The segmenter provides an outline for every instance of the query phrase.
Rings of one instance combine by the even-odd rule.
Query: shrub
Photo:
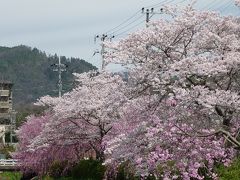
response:
[[[125,162],[121,164],[118,168],[117,177],[116,175],[116,180],[141,180],[142,178],[138,176],[135,175],[135,171],[133,167],[131,166],[129,162]],[[143,178],[146,180],[155,180],[157,179],[153,176],[149,175],[150,176]]]
[[[33,178],[37,176],[37,174],[33,172],[23,172],[21,179],[22,180],[28,180]]]
[[[118,170],[116,180],[136,180],[139,178],[135,177],[135,175],[134,170],[131,169],[133,169],[129,164],[128,162],[125,162],[121,164],[118,168]]]
[[[67,161],[59,162],[61,161],[54,161],[50,167],[49,170],[48,174],[50,174],[48,175],[54,178],[58,178],[62,176],[65,169],[67,165]]]
[[[104,174],[106,169],[105,166],[103,166],[101,162],[96,160],[81,160],[74,168],[73,166],[72,173],[72,177],[78,179],[87,180],[85,179],[92,180],[102,180],[104,178]]]
[[[12,158],[11,155],[11,153],[15,151],[15,148],[13,146],[7,145],[1,148],[0,149],[0,153],[5,155],[7,159]]]

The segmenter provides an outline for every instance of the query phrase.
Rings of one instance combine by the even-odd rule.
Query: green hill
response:
[[[13,94],[13,99],[15,107],[19,107],[23,105],[29,104],[36,101],[40,97],[45,95],[49,95],[56,96],[58,95],[58,73],[53,71],[52,64],[58,63],[58,59],[57,55],[46,55],[46,53],[39,50],[35,48],[31,48],[26,46],[18,46],[10,48],[6,47],[0,47],[0,79],[12,81],[14,83]],[[80,73],[88,71],[97,68],[89,63],[81,59],[75,58],[67,58],[63,56],[61,58],[63,63],[67,65],[67,71],[63,73],[62,77],[63,79],[63,92],[69,91],[74,85],[74,78],[72,74],[74,72]]]

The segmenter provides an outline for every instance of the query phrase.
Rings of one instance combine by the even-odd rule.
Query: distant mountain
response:
[[[17,107],[31,103],[36,101],[40,97],[45,95],[49,95],[56,96],[58,95],[58,73],[53,71],[53,64],[58,63],[58,59],[57,55],[46,55],[46,53],[39,50],[35,48],[31,48],[26,46],[21,45],[16,47],[8,48],[10,47],[0,47],[0,79],[12,81],[14,83],[13,94],[13,100],[15,107]],[[65,92],[71,90],[74,86],[74,78],[72,74],[74,72],[80,73],[89,71],[97,68],[91,64],[81,59],[75,58],[67,58],[63,56],[61,58],[63,63],[67,65],[67,71],[62,73],[63,83],[63,91]]]

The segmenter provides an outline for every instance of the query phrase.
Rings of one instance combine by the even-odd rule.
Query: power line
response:
[[[137,11],[131,16],[127,19],[125,20],[117,26],[105,32],[104,34],[113,34],[120,31],[121,30],[125,28],[133,23],[140,18],[142,17],[140,17],[136,18],[132,21],[123,27],[120,26],[122,26],[138,15],[141,11],[142,10],[139,10]],[[176,0],[165,0],[161,2],[160,3],[154,4],[150,6],[146,6],[145,8],[155,7],[161,5],[165,3],[170,3]]]
[[[232,5],[232,1],[230,1],[226,4],[226,7],[225,7],[220,11],[224,12]]]
[[[218,2],[220,3],[214,3],[212,6],[212,10],[216,9],[214,10],[216,10],[220,7],[226,3],[222,1]]]
[[[149,6],[144,7],[146,8],[159,7],[159,5],[163,5],[165,2],[167,4],[172,2],[175,0],[165,0],[163,1]]]
[[[115,29],[116,29],[118,29],[110,34],[110,35],[105,34],[107,33],[100,35],[96,35],[94,39],[95,39],[95,43],[97,39],[100,39],[101,43],[101,50],[99,51],[95,51],[93,55],[97,54],[97,53],[101,54],[102,61],[101,70],[102,71],[104,70],[106,65],[105,60],[105,55],[106,51],[105,50],[105,46],[104,41],[108,39],[108,40],[112,41],[111,40],[117,36],[113,35],[117,32],[118,32],[124,29],[130,25],[134,23],[139,20],[139,19],[143,17],[143,15],[141,15],[141,16],[134,19],[133,18],[140,12],[138,10],[138,12],[133,15],[133,16],[129,18],[125,21],[116,27],[111,30]],[[120,27],[121,26],[127,22],[130,21],[129,23],[124,26],[120,28],[119,28]],[[118,34],[119,35],[125,32],[125,31]],[[133,19],[132,21],[129,20]],[[129,30],[128,28],[127,32]],[[110,31],[110,30],[108,31],[109,33]]]
[[[111,33],[112,34],[114,34],[124,29],[130,25],[134,23],[143,17],[143,15],[140,15],[140,16],[136,18],[132,21],[121,28]]]
[[[224,12],[232,5],[233,5],[233,4],[232,0],[224,1],[226,2],[222,1],[214,1],[214,0],[205,6],[200,9],[203,10],[209,10],[218,11],[223,13]]]
[[[155,12],[155,9],[154,8],[148,9],[142,8],[142,14],[146,14],[146,27],[150,26],[149,25],[149,22],[151,17],[156,14],[163,14],[163,10],[165,9],[161,8],[160,11],[161,12]]]
[[[202,10],[208,10],[215,11],[223,15],[230,14],[234,16],[239,16],[239,8],[236,6],[235,5],[233,1],[232,0],[224,1],[214,1],[214,0],[209,4],[208,4],[205,6],[199,9]]]
[[[180,4],[185,2],[189,0],[183,0],[179,2],[176,4]]]
[[[175,1],[176,0],[171,0],[169,1],[165,0],[165,1],[158,3],[152,6],[149,6],[146,8],[144,6],[142,9],[142,13],[145,14],[146,14],[146,27],[148,27],[148,23],[149,23],[151,17],[156,14],[162,14],[164,13],[164,9],[162,8],[161,7],[160,12],[155,12],[155,8],[158,7],[162,6],[164,4],[162,3],[168,4]],[[183,0],[177,3],[175,4],[179,4],[184,2],[188,0]],[[151,8],[147,8],[150,7],[152,8],[150,9]]]
[[[174,2],[176,0],[172,0],[164,4],[161,4],[154,6],[155,8],[160,7],[163,5],[167,5]],[[176,4],[174,5],[178,5],[184,2],[189,1],[187,0],[183,0],[179,2],[174,3]]]
[[[120,33],[114,36],[116,36],[116,37],[126,33],[127,32],[133,29],[141,24],[145,22],[145,20],[142,21],[135,25]]]
[[[142,18],[144,15],[145,13],[146,17],[146,20],[142,21],[139,23],[133,26],[132,26],[126,30],[114,36],[116,37],[121,35],[136,27],[145,21],[146,21],[146,25],[148,28],[148,24],[149,22],[151,17],[156,14],[161,14],[163,13],[163,9],[160,10],[160,12],[156,12],[155,13],[154,8],[148,9],[142,8],[142,15],[133,21],[129,23],[120,29],[112,33],[113,34],[123,29],[124,29],[130,25],[134,23],[138,20]]]
[[[139,19],[142,17],[137,17],[136,16],[137,16],[140,11],[139,9],[138,11],[134,13],[134,14],[124,21],[117,26],[107,31],[105,34],[114,34],[124,29],[134,23]],[[162,6],[163,4],[167,4],[174,3],[174,1],[176,5],[179,4],[183,3],[189,0],[184,0],[177,2],[175,1],[177,0],[164,0],[158,3],[147,6],[144,7],[147,8],[154,8]],[[206,9],[204,8],[208,7],[208,9],[210,9],[216,5],[216,1],[213,0],[212,2],[206,5],[203,9]],[[231,5],[229,4],[227,7],[228,7]],[[136,17],[137,18],[133,19],[135,17]],[[133,20],[130,22],[128,21]],[[121,34],[123,33],[118,33]],[[218,2],[217,4],[219,4]],[[149,19],[148,17],[147,19]],[[128,22],[130,23],[127,23]]]
[[[220,12],[224,11],[222,10],[228,7],[228,6],[232,4],[232,0],[228,0],[227,2],[224,2],[220,4],[219,2],[219,5],[214,9],[220,11]]]
[[[140,10],[137,11],[131,16],[115,27],[105,32],[104,34],[115,34],[115,33],[120,31],[124,29],[135,22],[139,19],[141,18],[141,16],[139,17],[135,17],[142,11]],[[151,8],[149,7],[153,8],[158,7],[165,3],[166,4],[168,4],[175,1],[176,0],[164,0],[160,2],[149,6],[144,7],[147,8]],[[179,3],[186,1],[187,0],[184,0]]]
[[[219,1],[213,0],[212,1],[201,8],[201,10],[207,10],[205,9],[209,10],[217,6],[215,5],[218,4],[219,4]],[[220,3],[223,2],[221,1],[220,1]]]
[[[139,12],[138,10],[136,13],[135,13],[130,17],[114,28],[113,28],[106,32],[109,33],[109,31],[111,35],[116,33],[122,30],[124,30],[124,31],[117,34],[114,36],[119,36],[125,33],[139,25],[145,21],[142,21],[139,23],[125,30],[124,29],[128,27],[137,21],[142,18],[142,16],[138,17],[136,17]],[[153,8],[159,7],[163,5],[164,4],[169,4],[174,2],[177,0],[164,0],[160,2],[149,6],[144,7],[147,8],[152,8],[150,9],[152,10],[148,9],[143,13],[146,14],[146,22],[148,23],[151,17],[150,14],[154,15],[153,10]],[[227,6],[222,10],[224,11],[229,7],[231,6],[231,1],[226,2],[228,3],[223,2],[223,3],[221,2],[217,9],[221,8],[224,4],[225,5]],[[207,4],[203,9],[207,8],[208,6],[208,9],[214,8],[216,5],[216,1],[213,0],[213,1]],[[180,4],[185,2],[189,0],[183,0],[175,3],[176,5],[179,4]],[[219,3],[217,3],[218,5],[219,5]],[[134,18],[135,17],[137,18]],[[130,21],[131,20],[133,21]],[[128,22],[130,23],[127,23]],[[121,27],[122,26],[124,27]],[[112,31],[114,32],[111,32]]]
[[[129,21],[137,15],[140,11],[139,9],[137,12],[132,15],[132,16],[125,20],[117,26],[107,31],[105,34],[108,34],[109,32],[113,31],[118,28],[120,27]]]

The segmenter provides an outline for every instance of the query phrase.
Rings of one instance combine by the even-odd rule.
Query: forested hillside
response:
[[[38,98],[45,95],[53,95],[53,96],[58,94],[58,76],[57,72],[53,72],[53,67],[50,65],[57,63],[58,59],[57,55],[46,55],[46,53],[39,50],[35,48],[32,48],[23,45],[19,46],[10,48],[6,47],[0,47],[0,78],[4,80],[11,80],[14,84],[14,90],[13,94],[15,107],[19,107],[21,105],[25,105],[29,103],[34,102]],[[62,62],[68,66],[66,72],[63,72],[62,79],[63,77],[63,91],[65,92],[70,90],[74,85],[74,81],[72,73],[75,72],[81,73],[97,68],[85,61],[77,58],[70,58],[62,57]]]

